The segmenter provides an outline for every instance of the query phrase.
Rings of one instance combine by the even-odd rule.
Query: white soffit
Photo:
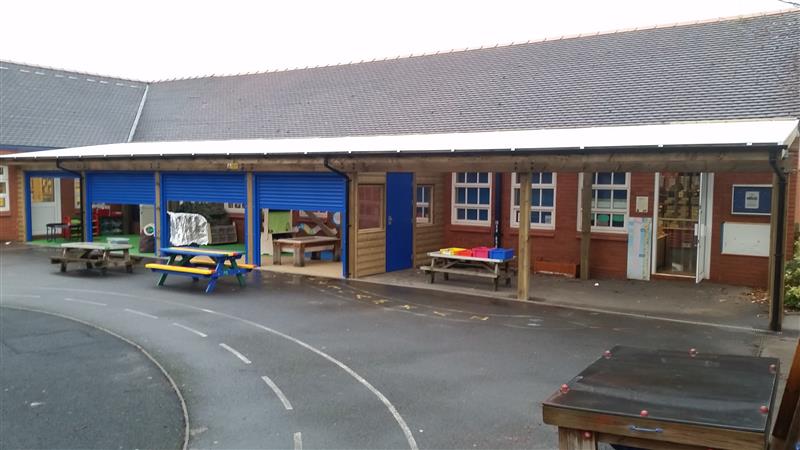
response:
[[[576,149],[585,148],[663,146],[742,145],[754,144],[789,145],[798,134],[798,118],[772,120],[683,123],[631,126],[462,133],[366,136],[318,138],[149,142],[123,143],[20,153],[0,156],[0,158],[30,159],[145,157],[220,156],[237,155],[311,155],[316,154],[411,153],[445,151],[502,151],[548,149]]]

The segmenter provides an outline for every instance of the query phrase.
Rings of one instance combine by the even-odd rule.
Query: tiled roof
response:
[[[656,28],[399,59],[259,74],[181,80],[152,83],[136,134],[136,141],[349,136],[383,134],[432,133],[646,124],[680,121],[800,117],[800,10],[790,12],[678,26]]]
[[[146,87],[146,83],[0,61],[0,146],[67,147],[124,142],[128,139]]]

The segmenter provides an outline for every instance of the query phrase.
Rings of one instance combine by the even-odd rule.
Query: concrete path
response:
[[[0,423],[0,448],[60,448],[64,449],[109,448],[129,449],[142,448],[181,448],[184,440],[184,417],[176,392],[157,366],[135,347],[98,329],[52,315],[5,308],[0,308]]]
[[[704,352],[758,355],[783,337],[749,331],[628,317],[448,293],[269,273],[253,274],[243,289],[233,280],[223,280],[212,295],[202,294],[202,286],[180,278],[162,288],[155,287],[156,276],[138,267],[133,275],[111,271],[106,277],[90,271],[60,273],[47,263],[47,254],[39,251],[0,253],[1,304],[52,311],[100,324],[141,344],[158,359],[181,387],[189,408],[190,448],[556,448],[555,430],[541,422],[540,402],[610,347],[618,344],[670,349],[697,348]]]

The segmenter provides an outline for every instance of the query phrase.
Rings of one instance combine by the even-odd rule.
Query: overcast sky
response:
[[[791,7],[777,0],[671,0],[471,1],[401,0],[260,1],[220,0],[215,2],[171,0],[93,1],[71,0],[3,0],[0,12],[3,18],[0,28],[0,59],[143,80],[153,80],[215,74],[230,74],[330,64],[510,43],[564,35],[671,23],[786,9]]]

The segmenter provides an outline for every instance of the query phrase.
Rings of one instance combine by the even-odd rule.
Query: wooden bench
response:
[[[292,247],[294,255],[294,265],[302,268],[305,264],[305,252],[309,251],[312,252],[312,259],[316,259],[319,252],[326,250],[332,250],[334,254],[334,260],[340,260],[341,248],[340,239],[336,237],[314,236],[303,236],[298,237],[279,239],[273,241],[273,264],[277,265],[281,265],[281,252],[284,247]]]
[[[431,257],[431,264],[427,266],[421,266],[419,269],[429,274],[429,283],[435,283],[435,273],[443,273],[444,279],[449,280],[449,274],[453,274],[492,279],[494,291],[498,291],[499,281],[502,277],[508,286],[511,281],[511,269],[509,264],[514,258],[504,260],[444,254],[440,252],[431,252],[427,255]]]
[[[60,272],[66,272],[69,263],[76,263],[84,265],[87,269],[98,268],[104,275],[109,267],[124,267],[129,274],[133,271],[133,263],[129,251],[131,247],[129,244],[117,244],[86,242],[61,243],[61,254],[50,258],[51,264],[60,264]]]
[[[215,273],[214,269],[197,267],[180,266],[156,263],[147,263],[145,268],[158,272],[192,276],[193,277],[209,277]]]
[[[214,268],[216,267],[216,263],[212,261],[196,261],[192,260],[192,264],[196,266],[202,266]],[[257,267],[256,265],[247,263],[243,263],[237,262],[237,267],[241,269],[245,269],[246,270],[251,271]],[[231,262],[227,261],[224,263],[226,267],[231,267]]]

